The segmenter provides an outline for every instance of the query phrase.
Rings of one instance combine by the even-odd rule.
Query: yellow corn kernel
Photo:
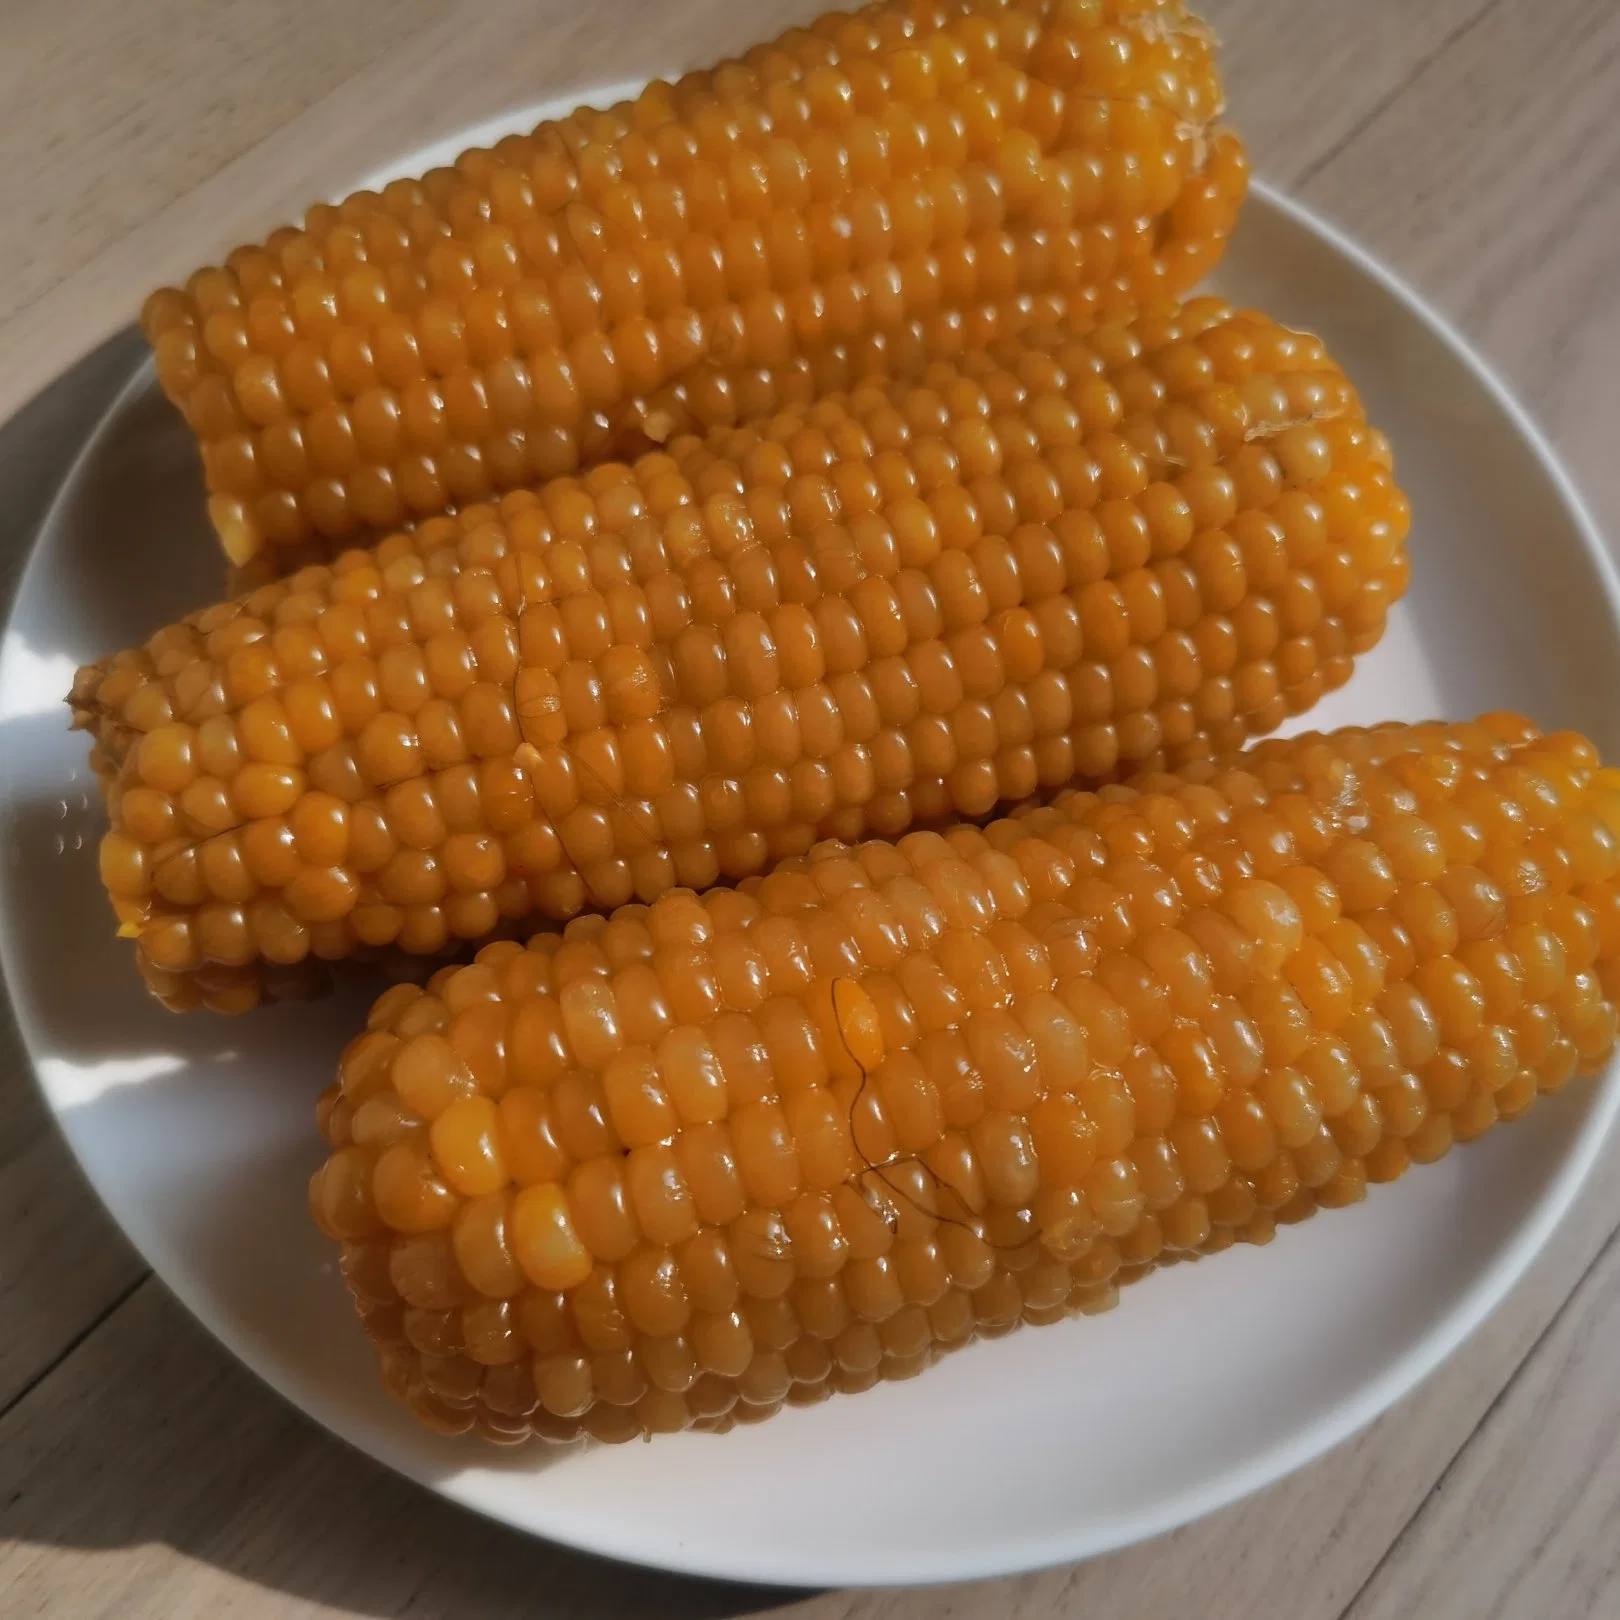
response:
[[[1105,319],[1191,286],[1219,257],[1247,185],[1246,159],[1236,136],[1215,126],[1223,102],[1211,38],[1174,0],[1109,0],[1095,8],[901,0],[821,22],[605,111],[583,109],[421,177],[311,208],[302,222],[150,296],[141,315],[161,384],[200,440],[213,526],[248,585],[297,568],[340,543],[469,504],[695,429],[746,420],[877,373],[898,375],[1036,321]],[[1307,466],[1316,446],[1287,442],[1289,459]]]
[[[200,613],[78,676],[70,701],[112,783],[103,873],[125,916],[142,918],[141,962],[168,996],[184,974],[207,969],[235,1001],[267,961],[287,966],[389,949],[425,958],[537,917],[554,919],[750,875],[827,837],[897,836],[912,826],[1240,746],[1343,682],[1405,585],[1407,509],[1350,385],[1316,340],[1205,299],[1078,337],[1060,329],[997,342],[988,352],[699,437],[425,524]],[[1318,440],[1303,484],[1271,452],[1283,414]]]
[[[390,991],[343,1073],[374,1073],[377,1031],[398,1030],[404,1057],[469,996],[494,1009],[513,1040],[480,1078],[514,1168],[535,1116],[505,1106],[545,1045],[560,1155],[465,1202],[425,1186],[414,1149],[360,1142],[336,1087],[319,1114],[333,1153],[312,1200],[369,1326],[377,1320],[377,1274],[403,1276],[426,1241],[449,1308],[447,1359],[374,1332],[390,1389],[430,1421],[556,1440],[719,1428],[915,1371],[967,1340],[1111,1306],[1117,1287],[1164,1261],[1254,1241],[1439,1156],[1609,1058],[1620,986],[1620,838],[1605,819],[1612,791],[1588,742],[1497,714],[1472,724],[1397,725],[1270,742],[989,823],[853,846],[828,843],[734,889],[664,896],[444,973],[427,992]],[[694,1068],[714,1073],[720,1105],[629,1148],[585,1116],[604,1094],[616,1115],[630,1071],[639,1097],[681,1098]],[[1440,895],[1467,896],[1478,925],[1463,944],[1451,899],[1399,923],[1369,873],[1439,848],[1429,876]],[[491,1295],[513,1301],[499,1369],[474,1353]],[[714,1010],[677,1011],[680,986],[696,972],[733,986]],[[1438,831],[1465,807],[1478,847],[1449,850]],[[1525,881],[1496,889],[1488,871],[1514,871]],[[455,1219],[453,1247],[431,1235]]]

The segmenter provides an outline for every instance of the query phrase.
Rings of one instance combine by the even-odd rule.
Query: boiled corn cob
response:
[[[250,1005],[264,986],[259,963],[297,964],[387,945],[427,954],[530,915],[553,918],[749,874],[830,834],[849,839],[990,809],[1054,786],[1239,745],[1343,681],[1405,583],[1406,506],[1351,386],[1314,340],[1208,300],[1084,338],[1008,339],[991,355],[933,364],[919,384],[868,385],[746,428],[726,429],[418,529],[196,616],[81,674],[71,701],[111,788],[101,871],[153,985],[172,1004]]]
[[[973,1336],[1107,1305],[1114,1284],[1167,1257],[1204,1254],[1334,1206],[1513,1117],[1611,1053],[1620,985],[1620,782],[1583,739],[1501,715],[1470,725],[1397,726],[1272,742],[991,823],[858,846],[825,845],[733,890],[678,892],[531,941],[486,946],[475,964],[384,995],[319,1110],[331,1155],[310,1185],[316,1221],[342,1245],[342,1265],[393,1392],[430,1426],[506,1440],[720,1428],[915,1371]]]
[[[162,385],[201,440],[212,516],[228,554],[257,584],[365,531],[380,532],[696,428],[757,416],[876,371],[915,371],[925,353],[959,353],[1028,322],[1120,314],[1146,297],[1186,290],[1218,257],[1247,184],[1242,145],[1212,127],[1222,102],[1209,33],[1171,0],[909,0],[840,14],[604,112],[585,109],[423,176],[326,207],[148,300],[142,317]]]

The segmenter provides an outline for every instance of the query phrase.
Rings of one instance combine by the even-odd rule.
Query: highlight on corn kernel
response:
[[[1172,0],[1133,6],[913,0],[840,13],[606,110],[582,109],[420,177],[311,208],[303,220],[148,298],[141,317],[162,385],[198,437],[220,543],[253,584],[356,540],[690,432],[757,418],[874,375],[913,375],[931,357],[963,355],[1035,323],[1087,325],[1185,291],[1218,259],[1248,184],[1243,146],[1219,121],[1224,102],[1211,37]]]
[[[825,837],[893,836],[949,816],[981,816],[1039,793],[1234,748],[1343,684],[1406,585],[1408,509],[1384,439],[1320,341],[1206,298],[1078,335],[1062,327],[994,341],[986,352],[929,362],[915,381],[871,382],[769,415],[442,517],[202,612],[79,674],[72,699],[76,722],[90,730],[111,816],[101,871],[149,983],[170,1004],[239,1008],[306,983],[313,965],[387,948],[426,958],[496,931],[751,875]]]
[[[390,1393],[430,1430],[499,1442],[611,1442],[739,1425],[906,1378],[970,1343],[1115,1307],[1126,1285],[1337,1209],[1505,1124],[1609,1061],[1620,1022],[1620,776],[1585,738],[1510,715],[1273,735],[1348,683],[1409,585],[1412,514],[1387,437],[1323,339],[1199,288],[1235,231],[1249,176],[1207,29],[1176,0],[878,0],[601,108],[583,107],[421,175],[325,204],[147,298],[140,316],[161,388],[195,438],[230,592],[78,670],[68,701],[108,809],[98,871],[135,969],[166,1009],[237,1014],[310,997],[363,962],[389,976],[315,1108],[323,1158],[307,1192]]]
[[[475,963],[384,994],[320,1106],[330,1156],[309,1190],[314,1218],[331,1237],[390,1390],[430,1427],[508,1441],[718,1430],[914,1373],[972,1339],[1112,1306],[1121,1284],[1338,1207],[1484,1133],[1607,1060],[1615,1042],[1620,962],[1620,781],[1584,740],[1495,715],[1472,725],[1397,726],[1272,742],[972,826],[853,845],[826,843],[734,888],[675,893],[480,952]],[[1529,867],[1562,874],[1556,891],[1526,878]]]

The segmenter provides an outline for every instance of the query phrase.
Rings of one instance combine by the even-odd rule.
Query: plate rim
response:
[[[1029,1543],[1003,1538],[988,1558],[981,1549],[957,1556],[947,1547],[929,1555],[901,1554],[840,1565],[836,1553],[813,1562],[751,1557],[745,1544],[725,1563],[671,1545],[654,1552],[636,1546],[634,1532],[589,1534],[540,1530],[500,1512],[498,1505],[460,1487],[464,1474],[430,1477],[405,1452],[371,1436],[340,1407],[296,1389],[299,1379],[217,1309],[209,1292],[157,1263],[117,1213],[78,1149],[69,1108],[61,1107],[36,1058],[40,1043],[32,1015],[10,992],[10,952],[0,932],[0,964],[29,1074],[89,1186],[153,1274],[203,1328],[276,1395],[342,1442],[443,1499],[528,1536],[585,1553],[675,1574],[775,1586],[920,1585],[996,1577],[1080,1561],[1141,1543],[1213,1513],[1291,1475],[1352,1437],[1429,1378],[1468,1339],[1522,1279],[1585,1184],[1620,1115],[1620,1062],[1596,1080],[1573,1141],[1526,1217],[1479,1277],[1411,1347],[1310,1424],[1206,1483],[1163,1498],[1155,1511],[1141,1511],[1125,1530],[1044,1535]],[[1335,223],[1262,178],[1254,179],[1247,206],[1270,209],[1327,246],[1430,330],[1498,408],[1533,455],[1588,556],[1620,640],[1620,570],[1581,494],[1548,438],[1505,381],[1442,312]],[[538,102],[406,155],[389,172],[417,172],[443,152],[490,140],[585,101],[607,105],[637,87],[620,82]],[[73,456],[33,535],[0,627],[2,652],[34,553],[34,538],[48,528],[127,392],[145,384],[153,362],[146,355],[115,390]]]

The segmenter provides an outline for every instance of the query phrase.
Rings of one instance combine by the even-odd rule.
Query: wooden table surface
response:
[[[787,1593],[660,1577],[539,1545],[453,1509],[345,1448],[275,1398],[197,1327],[132,1253],[82,1182],[13,1048],[0,1054],[0,1614],[139,1617],[442,1616],[778,1616],[814,1620],[1073,1615],[1092,1620],[1367,1620],[1601,1616],[1620,1613],[1620,1394],[1612,1348],[1620,1327],[1620,1143],[1522,1285],[1442,1371],[1357,1440],[1266,1493],[1159,1541],[1076,1567],[942,1590]],[[0,24],[0,421],[133,313],[140,293],[418,144],[558,89],[697,62],[817,9],[801,0],[355,0],[4,0]],[[1339,222],[1428,296],[1497,364],[1549,431],[1610,535],[1620,531],[1620,5],[1600,0],[1207,0],[1225,43],[1232,112],[1264,174]]]

